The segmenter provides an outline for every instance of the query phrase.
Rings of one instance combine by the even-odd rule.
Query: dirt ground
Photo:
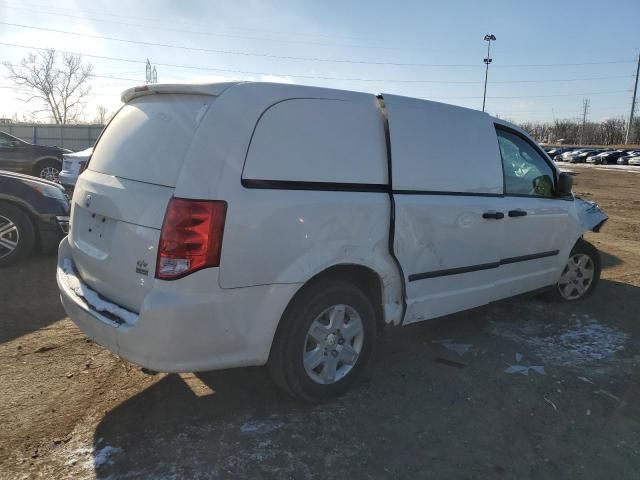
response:
[[[435,321],[385,331],[374,366],[357,388],[331,404],[312,406],[295,403],[275,388],[262,367],[189,375],[148,375],[87,340],[66,317],[57,297],[54,256],[35,257],[23,265],[1,271],[0,282],[0,478],[165,478],[304,478],[565,479],[640,478],[640,321],[640,174],[573,167],[576,192],[599,203],[611,218],[601,233],[588,235],[602,252],[605,268],[600,288],[591,298],[576,304],[554,304],[538,298],[512,300]]]

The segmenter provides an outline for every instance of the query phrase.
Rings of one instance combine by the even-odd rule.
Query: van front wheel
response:
[[[358,288],[350,283],[336,280],[319,281],[297,296],[285,312],[272,347],[268,365],[271,374],[277,384],[294,397],[307,401],[316,402],[331,399],[345,392],[367,366],[371,358],[376,338],[376,327],[375,310],[367,296]]]
[[[581,239],[576,243],[571,252],[568,260],[558,281],[554,292],[557,299],[564,301],[573,301],[580,300],[592,294],[600,278],[601,268],[601,262],[598,250],[590,243]]]

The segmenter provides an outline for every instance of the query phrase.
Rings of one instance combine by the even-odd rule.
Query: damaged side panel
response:
[[[583,232],[590,230],[598,233],[604,223],[608,220],[607,214],[603,212],[595,202],[585,200],[579,197],[575,197],[575,204],[576,210],[580,224],[583,228]]]

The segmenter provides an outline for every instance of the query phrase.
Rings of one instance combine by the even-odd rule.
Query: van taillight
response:
[[[225,201],[192,200],[177,198],[172,198],[167,207],[159,241],[156,278],[168,280],[180,278],[200,269],[219,266],[222,241],[227,205]]]

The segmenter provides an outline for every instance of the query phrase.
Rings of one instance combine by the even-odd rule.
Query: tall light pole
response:
[[[486,94],[488,76],[488,72],[489,64],[493,61],[490,57],[490,49],[491,41],[495,41],[496,39],[495,35],[491,34],[484,35],[484,40],[488,42],[487,57],[483,59],[486,66],[485,75],[484,91],[482,111],[485,112]]]
[[[635,82],[632,101],[629,121],[626,132],[625,139],[625,144],[629,144],[632,129],[636,99],[637,90],[638,86],[638,80],[640,73],[640,53],[638,59]]]

